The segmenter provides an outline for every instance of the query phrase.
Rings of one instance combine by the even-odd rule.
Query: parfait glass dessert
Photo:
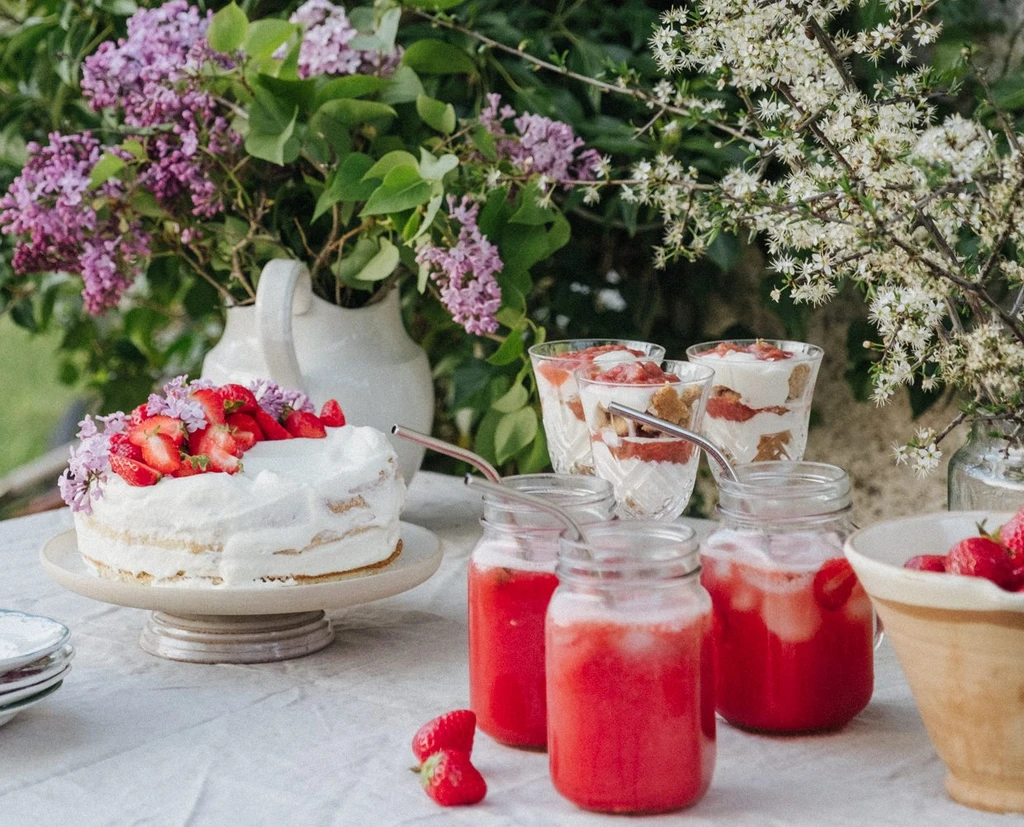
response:
[[[700,449],[687,440],[658,431],[609,411],[608,406],[614,402],[654,416],[693,431],[700,429],[714,373],[708,368],[687,362],[668,360],[661,366],[652,361],[636,361],[607,367],[591,364],[578,368],[576,374],[590,439],[596,475],[611,481],[615,495],[617,516],[629,519],[674,520],[685,509],[694,488],[700,457]]]
[[[529,353],[536,379],[550,459],[555,473],[590,475],[594,474],[590,443],[590,435],[585,421],[574,371],[581,366],[592,364],[608,368],[618,363],[643,359],[659,361],[664,357],[664,347],[643,341],[603,339],[576,339],[547,342],[531,347]]]
[[[706,342],[687,349],[688,361],[714,369],[714,380],[704,423],[704,434],[726,453],[733,465],[776,460],[801,460],[805,451],[813,392],[823,353],[820,347],[800,342],[758,339]],[[719,473],[717,466],[712,467],[717,479]]]
[[[488,493],[484,495],[483,535],[472,552],[468,569],[468,617],[470,700],[479,728],[500,743],[521,748],[544,749],[547,743],[544,624],[549,601],[558,583],[555,573],[558,538],[564,527],[544,511]],[[603,522],[612,518],[614,503],[610,483],[599,478],[550,474],[529,474],[503,478],[503,486],[543,498],[567,511],[580,524]]]
[[[721,479],[719,495],[719,526],[701,545],[702,581],[712,597],[716,651],[716,707],[723,719],[741,727],[773,733],[807,732],[840,728],[867,706],[873,691],[874,619],[870,601],[843,552],[845,538],[851,531],[849,477],[843,469],[828,464],[776,461],[736,467],[737,480]]]
[[[704,795],[711,781],[715,760],[716,731],[710,601],[698,578],[697,542],[691,528],[673,523],[614,522],[587,526],[585,543],[561,537],[557,569],[559,584],[551,600],[546,621],[548,733],[549,766],[553,783],[558,793],[587,810],[648,814],[687,807]]]

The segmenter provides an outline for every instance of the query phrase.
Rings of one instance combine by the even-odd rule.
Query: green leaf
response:
[[[495,353],[490,356],[486,361],[490,364],[497,366],[504,366],[512,363],[519,359],[523,352],[524,346],[522,336],[525,326],[521,326],[512,330],[508,335],[505,340]]]
[[[248,24],[243,49],[251,58],[258,59],[270,57],[274,51],[298,31],[298,26],[284,20],[272,19],[263,19]]]
[[[139,140],[129,139],[121,142],[121,148],[129,153],[138,160],[147,160],[148,154],[144,146]]]
[[[545,432],[542,427],[538,429],[536,437],[529,446],[516,455],[517,472],[522,474],[539,472],[549,468],[550,462]]]
[[[405,5],[415,8],[431,11],[444,11],[455,7],[466,1],[464,0],[406,0]]]
[[[108,152],[103,154],[94,166],[90,175],[90,187],[96,187],[113,178],[126,166],[125,161],[116,155]]]
[[[538,420],[535,410],[531,407],[526,407],[504,416],[497,423],[494,434],[495,457],[500,465],[531,443],[537,435],[538,429]]]
[[[455,169],[459,163],[458,157],[452,154],[446,154],[438,158],[421,146],[420,153],[419,171],[424,179],[432,181],[440,181],[449,172]]]
[[[491,162],[497,162],[497,151],[495,138],[482,126],[478,126],[472,130],[470,137],[473,145],[483,155],[485,159]]]
[[[381,236],[379,252],[371,258],[367,264],[355,275],[355,279],[361,281],[380,281],[389,276],[396,268],[400,259],[399,248],[392,244],[386,237]]]
[[[393,108],[383,103],[358,99],[347,98],[328,101],[319,109],[319,113],[329,116],[349,127],[354,127],[366,123],[372,123],[385,125],[395,118],[397,114]]]
[[[390,80],[367,75],[350,75],[333,79],[324,84],[316,93],[314,101],[314,110],[319,110],[327,101],[350,98],[361,98],[378,92],[389,85]]]
[[[381,102],[388,104],[410,103],[416,100],[419,95],[424,93],[424,87],[417,74],[411,67],[402,65],[398,67],[392,77],[390,82],[381,92],[379,97]]]
[[[492,404],[492,408],[502,413],[512,413],[526,406],[528,402],[529,395],[525,387],[520,384],[515,384],[501,397]]]
[[[420,177],[418,171],[409,167],[401,166],[389,172],[384,181],[369,198],[360,215],[369,216],[396,212],[414,207],[427,202],[430,198],[432,193],[431,185]]]
[[[211,47],[216,51],[224,53],[231,53],[240,48],[245,41],[248,27],[248,18],[235,2],[231,2],[215,14],[210,23],[207,33],[207,39]]]
[[[419,73],[439,75],[465,73],[472,73],[476,71],[476,66],[470,57],[462,50],[446,42],[435,39],[421,39],[411,44],[403,54],[402,62]]]
[[[416,110],[424,123],[442,133],[449,134],[454,131],[457,121],[455,111],[452,105],[432,98],[424,94],[420,94],[416,100]]]
[[[382,51],[387,52],[391,52],[394,48],[402,12],[402,8],[391,8],[382,15],[380,23],[376,30],[376,36],[380,42]]]
[[[403,150],[396,150],[383,155],[364,175],[364,179],[369,178],[384,179],[392,170],[402,166],[418,169],[418,162],[412,154]]]
[[[282,79],[266,74],[259,74],[256,80],[256,84],[272,93],[279,102],[290,104],[297,104],[302,111],[308,112],[313,109],[315,90],[315,80]]]
[[[417,232],[414,237],[415,238],[429,231],[439,211],[444,198],[444,195],[438,195],[431,198],[428,204],[421,224]]]
[[[339,201],[363,201],[370,197],[379,184],[373,180],[366,180],[366,173],[373,165],[373,159],[362,153],[353,153],[345,157],[336,176],[339,188]]]
[[[542,207],[538,202],[540,192],[536,181],[531,181],[523,190],[520,199],[520,206],[509,219],[509,223],[532,225],[542,225],[553,221],[557,211],[551,207]]]
[[[364,237],[359,239],[353,247],[341,258],[340,263],[336,263],[332,269],[340,280],[345,283],[355,285],[355,277],[379,251],[380,247],[374,240]]]
[[[278,165],[289,163],[297,158],[300,150],[300,145],[297,139],[293,135],[299,109],[296,107],[287,125],[278,133],[250,131],[245,140],[245,149],[252,156],[266,160]]]

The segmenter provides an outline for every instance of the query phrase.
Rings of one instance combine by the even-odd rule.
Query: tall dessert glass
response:
[[[559,585],[549,605],[546,627],[549,766],[556,791],[584,809],[612,812],[649,813],[680,809],[697,801],[709,788],[715,761],[716,726],[713,693],[713,655],[710,600],[699,581],[695,536],[687,526],[659,523],[616,522],[588,527],[586,543],[561,538],[557,571]]]
[[[733,465],[776,460],[801,460],[805,452],[813,391],[823,354],[821,347],[800,342],[776,340],[732,340],[701,343],[687,349],[689,361],[712,368],[715,375],[704,424],[704,434],[726,452]],[[717,477],[719,469],[712,467]]]
[[[664,357],[664,347],[647,342],[609,339],[577,339],[546,342],[532,347],[529,351],[539,394],[550,459],[556,473],[593,475],[589,432],[585,422],[574,372],[577,367],[592,363],[608,368],[620,362],[644,358],[659,361]]]
[[[591,364],[576,369],[576,376],[590,437],[596,475],[612,481],[615,494],[617,516],[630,519],[674,520],[685,509],[694,488],[701,452],[692,442],[658,431],[609,411],[608,406],[613,402],[648,413],[693,431],[700,429],[713,377],[712,369],[687,362],[669,360],[661,367],[653,361],[639,361],[607,367]]]
[[[468,600],[470,700],[480,729],[501,743],[517,747],[545,749],[547,741],[546,729],[544,621],[548,603],[558,581],[554,573],[559,535],[563,527],[550,514],[487,493],[484,497],[483,535],[471,554],[468,570]],[[543,496],[583,524],[611,519],[614,503],[610,483],[599,478],[550,474],[535,474],[506,477],[502,484],[521,492]]]
[[[870,601],[843,554],[844,539],[851,532],[849,479],[843,468],[819,463],[777,461],[738,466],[735,480],[721,479],[719,497],[720,526],[701,544],[702,582],[713,598],[716,653],[716,710],[730,723],[760,731],[788,733],[833,729],[844,725],[868,705],[873,689],[873,615]]]

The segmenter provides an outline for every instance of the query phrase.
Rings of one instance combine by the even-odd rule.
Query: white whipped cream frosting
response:
[[[165,478],[151,487],[134,487],[112,474],[101,498],[93,503],[93,515],[75,514],[79,550],[86,559],[123,572],[150,574],[154,582],[198,586],[219,578],[221,586],[281,585],[298,576],[317,576],[346,571],[380,562],[391,556],[399,539],[399,516],[406,494],[393,449],[383,433],[368,427],[328,428],[325,439],[296,439],[259,442],[242,456],[243,469],[239,474],[207,473],[181,478]]]

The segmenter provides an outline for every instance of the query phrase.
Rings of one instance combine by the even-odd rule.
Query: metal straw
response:
[[[498,497],[529,505],[553,516],[561,522],[576,535],[574,539],[578,541],[585,541],[586,539],[582,528],[567,512],[545,499],[535,495],[523,492],[513,488],[496,483],[486,481],[467,473],[464,479],[465,483],[468,487],[475,488]]]
[[[480,471],[492,484],[501,485],[501,477],[497,470],[483,457],[471,451],[396,424],[392,426],[391,433],[396,436],[421,445],[435,451],[465,462]]]
[[[659,430],[667,434],[681,438],[702,448],[721,468],[724,475],[732,481],[738,480],[735,472],[724,453],[718,446],[701,435],[662,419],[641,411],[613,402],[608,405],[609,411]]]

